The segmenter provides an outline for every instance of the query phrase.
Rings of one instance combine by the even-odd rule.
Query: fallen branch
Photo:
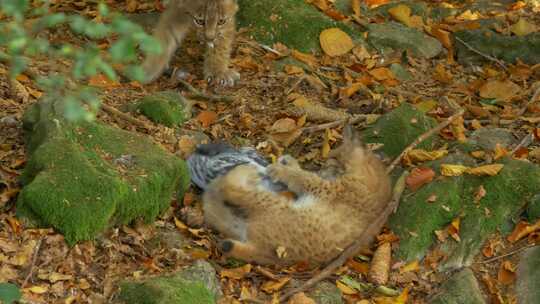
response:
[[[535,244],[529,244],[527,245],[512,251],[505,254],[500,255],[495,257],[484,260],[483,261],[475,262],[475,264],[485,264],[493,262],[506,257],[511,256],[524,250],[528,248],[534,247],[538,245]]]
[[[449,125],[455,120],[459,117],[463,115],[465,109],[460,108],[455,114],[449,117],[444,121],[431,130],[429,130],[421,135],[402,151],[392,162],[387,169],[387,172],[390,173],[394,169],[404,156],[417,146],[428,138],[437,133]]]
[[[334,260],[329,264],[320,272],[316,275],[297,288],[292,289],[288,291],[279,299],[279,303],[282,303],[292,296],[297,293],[303,292],[310,288],[319,282],[329,277],[349,259],[359,252],[358,251],[364,247],[372,241],[370,237],[380,230],[386,221],[389,215],[397,209],[402,193],[405,187],[405,181],[408,171],[404,171],[394,186],[392,199],[389,203],[384,211],[373,221],[359,238],[348,247]]]
[[[202,92],[194,87],[188,82],[182,79],[176,79],[174,80],[183,86],[188,90],[190,94],[189,94],[188,98],[195,99],[203,99],[215,102],[233,102],[234,100],[235,99],[230,96],[224,96],[220,95],[206,94]]]
[[[366,120],[366,116],[362,115],[358,115],[351,118],[342,119],[331,122],[318,125],[309,127],[305,127],[301,129],[303,133],[311,133],[323,130],[330,128],[333,128],[342,125],[346,123],[353,124]]]
[[[508,70],[505,64],[500,60],[496,58],[489,55],[483,53],[473,47],[463,40],[456,36],[454,36],[455,39],[461,43],[468,49],[473,52],[487,59],[496,63],[502,67],[505,71],[509,71]]]
[[[142,128],[148,129],[152,129],[152,127],[148,124],[123,112],[120,111],[115,108],[104,103],[101,104],[101,109],[112,115],[134,124]]]

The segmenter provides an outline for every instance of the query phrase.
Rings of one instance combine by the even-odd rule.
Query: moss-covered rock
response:
[[[491,56],[507,62],[515,63],[518,59],[528,64],[535,64],[540,63],[540,52],[537,51],[540,49],[540,33],[532,33],[525,36],[507,36],[488,29],[478,29],[476,30],[467,30],[454,33],[455,37],[463,41],[476,50],[484,54],[488,54]],[[456,46],[458,61],[463,64],[479,64],[488,60],[477,53],[472,51],[461,42],[457,41],[453,44]]]
[[[436,304],[460,304],[464,303],[471,304],[482,304],[486,303],[483,294],[473,273],[468,267],[451,276],[441,287],[441,292],[432,297],[429,303]]]
[[[409,50],[413,55],[428,58],[432,58],[438,55],[442,50],[442,44],[436,39],[425,34],[414,28],[410,28],[404,25],[394,22],[389,22],[381,24],[370,24],[368,27],[369,32],[368,39],[368,43],[383,53],[394,50]]]
[[[397,234],[400,239],[399,248],[396,254],[397,259],[409,261],[423,258],[431,246],[435,243],[436,239],[434,231],[440,229],[446,225],[461,212],[461,188],[463,185],[463,177],[457,177],[455,178],[442,178],[426,185],[412,194],[405,193],[397,211],[389,220],[389,224],[393,232]],[[436,198],[434,202],[428,202],[428,199],[433,196]]]
[[[421,134],[433,128],[436,124],[435,120],[426,116],[420,111],[413,106],[407,103],[403,103],[402,105],[378,119],[374,125],[366,129],[363,133],[363,138],[366,143],[383,143],[384,145],[381,150],[389,157],[394,157],[401,153],[404,148],[415,140]],[[429,148],[433,142],[432,138],[421,143],[420,147]]]
[[[318,304],[339,304],[343,303],[342,295],[341,291],[337,288],[335,284],[332,284],[328,282],[321,282],[313,287],[312,289],[307,292],[307,296],[311,298]]]
[[[360,33],[350,26],[342,22],[338,22],[328,17],[319,11],[312,5],[306,4],[304,0],[261,0],[257,1],[245,0],[238,0],[240,9],[237,15],[239,26],[248,28],[252,36],[262,43],[269,45],[280,42],[292,48],[305,52],[320,52],[319,36],[321,31],[328,28],[337,27],[348,33],[357,42],[361,42]]]
[[[221,291],[217,280],[215,271],[209,263],[199,260],[196,264],[176,274],[145,279],[141,281],[125,281],[120,284],[120,289],[119,298],[123,303],[136,304],[174,304],[178,303],[187,304],[209,304],[216,303],[217,299],[221,296]]]
[[[141,218],[147,222],[152,220],[168,207],[173,193],[179,190],[184,191],[189,180],[189,174],[185,163],[160,148],[145,137],[98,123],[83,122],[75,124],[65,121],[56,114],[51,102],[43,100],[32,106],[25,114],[24,125],[29,160],[22,176],[24,186],[17,203],[18,215],[28,219],[37,225],[51,226],[63,233],[68,243],[72,244],[80,240],[91,239],[111,225],[128,223],[137,218]]]
[[[516,293],[519,299],[518,303],[540,303],[540,271],[538,271],[540,268],[540,246],[536,246],[525,250],[521,257],[518,267],[516,287]]]
[[[174,127],[180,125],[191,117],[191,106],[186,99],[182,97],[179,93],[172,91],[163,91],[146,96],[140,99],[136,104],[136,109],[151,120],[169,127]]]
[[[444,243],[443,249],[447,252],[448,259],[441,267],[455,269],[470,265],[488,237],[506,225],[511,219],[516,218],[530,199],[540,191],[540,167],[524,161],[516,160],[505,160],[503,169],[494,177],[476,177],[468,176],[463,184],[462,204],[464,211],[460,226],[460,242],[449,240]],[[481,184],[486,191],[486,195],[476,205],[473,198]]]
[[[538,219],[540,219],[540,193],[534,196],[530,201],[527,208],[527,217],[529,221],[530,222],[534,222]]]

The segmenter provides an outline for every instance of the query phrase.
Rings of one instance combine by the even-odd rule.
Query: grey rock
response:
[[[468,267],[451,276],[447,281],[442,284],[440,293],[436,294],[428,303],[435,304],[482,304],[486,303],[484,296],[473,273]]]
[[[499,128],[482,128],[477,130],[472,133],[469,139],[472,144],[477,146],[481,149],[490,150],[494,150],[497,143],[504,147],[510,147],[516,143],[516,140],[512,132],[507,129]]]
[[[517,272],[516,292],[519,304],[540,303],[540,246],[534,246],[536,247],[529,248],[524,251],[521,257]]]

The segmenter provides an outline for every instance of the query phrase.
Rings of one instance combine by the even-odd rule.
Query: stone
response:
[[[368,26],[369,34],[367,39],[368,43],[380,51],[385,53],[391,50],[400,50],[398,51],[409,50],[415,56],[426,58],[433,58],[442,52],[442,45],[438,40],[423,33],[417,30],[395,22],[388,22],[381,24],[371,24]]]
[[[486,302],[484,296],[474,275],[471,269],[466,268],[451,276],[447,281],[442,284],[440,293],[433,296],[429,303],[434,304],[461,304],[465,303],[470,304],[485,304]]]
[[[138,304],[174,304],[178,303],[187,304],[214,304],[222,295],[222,293],[215,269],[207,262],[199,259],[195,264],[175,274],[153,277],[135,281],[123,281],[120,285],[119,299],[121,303]]]
[[[532,198],[528,204],[527,209],[526,211],[528,220],[532,223],[539,219],[540,219],[540,193],[538,194],[537,194]]]
[[[321,282],[316,285],[310,290],[305,294],[312,299],[318,304],[342,304],[343,302],[341,291],[337,287],[336,285],[328,282]]]
[[[171,91],[162,91],[144,97],[136,102],[136,110],[154,122],[170,127],[175,127],[179,126],[184,122],[191,118],[191,112],[192,104],[177,92]]]
[[[471,145],[475,146],[479,149],[493,151],[498,143],[503,147],[509,148],[513,146],[517,141],[511,131],[507,129],[501,128],[493,128],[487,127],[485,128],[481,128],[472,132],[470,138],[469,136],[469,141]]]
[[[53,227],[63,234],[67,242],[72,245],[78,241],[93,239],[108,228],[115,225],[127,224],[139,218],[147,222],[153,221],[160,213],[168,208],[175,192],[182,196],[190,181],[189,172],[184,161],[163,150],[146,137],[102,124],[97,122],[70,122],[62,119],[62,105],[51,100],[42,99],[27,110],[23,118],[28,160],[21,179],[24,186],[19,196],[17,204],[17,215],[31,224],[42,226]]]
[[[517,271],[516,292],[519,304],[540,303],[540,272],[538,271],[540,268],[540,246],[535,246],[525,250],[521,256]]]

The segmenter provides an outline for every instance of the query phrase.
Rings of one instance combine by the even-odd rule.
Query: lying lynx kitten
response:
[[[291,198],[265,188],[261,182],[261,176],[254,165],[242,165],[238,166],[225,175],[213,180],[203,196],[203,204],[205,221],[227,238],[218,245],[226,255],[244,260],[267,264],[276,264],[285,265],[303,261],[323,263],[335,258],[339,253],[359,237],[376,218],[384,211],[391,199],[391,182],[381,161],[371,152],[365,149],[357,139],[353,138],[352,129],[346,128],[344,135],[344,143],[330,154],[336,162],[335,168],[323,168],[320,174],[303,170],[292,157],[283,157],[276,163],[269,166],[267,172],[270,177],[286,185],[290,191],[295,192],[296,198]],[[378,231],[374,231],[369,238],[373,238]]]
[[[166,10],[162,15],[154,32],[154,36],[161,44],[163,50],[162,54],[152,55],[146,58],[143,67],[147,75],[146,83],[152,82],[160,76],[168,66],[171,59],[189,31],[195,29],[198,37],[207,47],[204,66],[204,77],[208,82],[225,86],[232,86],[240,77],[239,73],[229,68],[230,58],[235,32],[235,17],[238,7],[235,0],[171,0]]]

